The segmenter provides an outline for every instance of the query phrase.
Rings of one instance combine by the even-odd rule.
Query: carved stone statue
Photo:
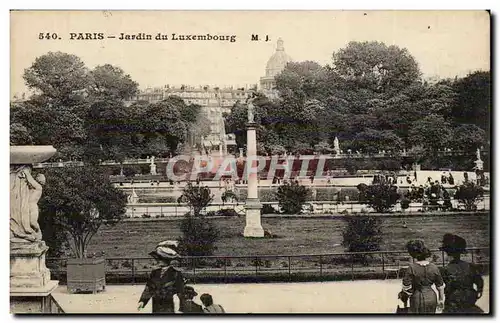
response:
[[[253,102],[255,98],[253,94],[247,99],[247,106],[248,122],[250,123],[254,123],[255,121],[254,115],[255,109],[255,105],[254,107]]]
[[[480,151],[479,147],[476,152],[476,156],[477,160],[473,163],[475,163],[475,165],[474,169],[477,171],[483,171],[484,169],[484,163],[481,159]]]
[[[12,167],[10,172],[11,194],[10,200],[11,204],[10,209],[10,241],[16,243],[32,243],[42,241],[42,235],[38,221],[39,210],[38,209],[38,202],[42,194],[42,187],[45,183],[45,175],[39,174],[35,180],[31,174],[30,169],[25,165],[20,167]]]
[[[340,152],[340,150],[339,141],[337,137],[335,137],[334,142],[334,150],[338,155]]]

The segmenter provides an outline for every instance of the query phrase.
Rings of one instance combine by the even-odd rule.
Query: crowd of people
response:
[[[484,283],[479,270],[475,265],[462,260],[461,255],[466,253],[466,240],[456,234],[444,234],[440,250],[445,252],[450,260],[447,265],[440,269],[427,259],[431,257],[431,253],[422,240],[412,240],[407,243],[408,254],[415,260],[408,267],[402,281],[402,290],[397,297],[405,304],[402,309],[398,307],[398,312],[402,313],[423,314],[433,314],[439,309],[448,314],[477,314],[483,312],[475,303],[482,296]],[[432,288],[434,285],[438,290],[437,296]]]

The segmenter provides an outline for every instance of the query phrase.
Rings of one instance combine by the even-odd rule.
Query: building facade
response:
[[[230,113],[232,107],[239,101],[244,102],[252,91],[258,90],[269,97],[273,98],[277,97],[277,92],[275,88],[276,83],[274,78],[283,70],[288,62],[292,61],[291,57],[284,52],[284,41],[278,38],[276,51],[269,59],[266,65],[265,72],[265,76],[260,78],[259,86],[255,84],[240,86],[207,86],[167,85],[155,88],[148,88],[139,92],[136,96],[132,97],[129,103],[136,101],[145,101],[153,103],[161,101],[170,96],[176,96],[180,97],[188,104],[197,104],[202,106],[204,114],[210,122],[211,126],[211,133],[204,141],[206,145],[212,146],[216,146],[220,144],[221,138],[225,137],[225,127],[223,118],[223,114]]]
[[[221,135],[224,131],[223,114],[231,112],[231,108],[239,101],[244,102],[248,97],[252,90],[256,90],[256,85],[246,85],[238,88],[232,87],[189,86],[185,85],[176,86],[166,85],[164,87],[158,88],[149,88],[141,92],[137,95],[131,98],[131,101],[147,101],[151,103],[155,103],[163,100],[171,96],[177,96],[181,98],[188,104],[196,104],[201,106],[205,115],[210,122],[211,134],[205,138],[206,145],[219,145]]]

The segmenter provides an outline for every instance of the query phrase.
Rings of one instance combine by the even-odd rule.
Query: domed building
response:
[[[271,96],[275,95],[275,88],[276,84],[275,80],[275,76],[282,72],[286,65],[288,63],[292,61],[292,59],[289,55],[285,53],[283,40],[280,37],[277,42],[276,52],[271,56],[267,63],[265,76],[260,78],[260,88],[266,95]]]

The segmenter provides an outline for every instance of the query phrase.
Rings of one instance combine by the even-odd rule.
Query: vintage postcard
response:
[[[490,193],[491,127],[490,12],[483,11],[45,11],[14,10],[10,12],[11,72],[10,115],[10,304],[11,313],[106,314],[166,314],[179,315],[303,313],[352,314],[491,314],[490,259],[491,222]]]

